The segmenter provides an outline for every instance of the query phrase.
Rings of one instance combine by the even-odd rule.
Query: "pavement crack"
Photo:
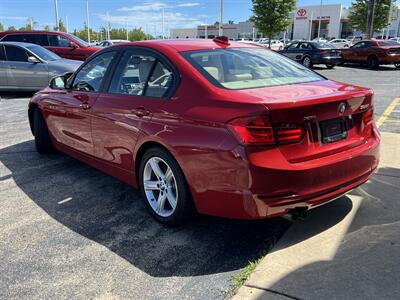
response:
[[[281,292],[266,288],[260,287],[253,285],[249,284],[245,284],[246,287],[253,288],[266,291],[271,293],[286,297],[286,298],[296,300],[302,300],[304,299],[294,296]]]

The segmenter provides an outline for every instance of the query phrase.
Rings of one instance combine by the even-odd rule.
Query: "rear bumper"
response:
[[[344,62],[342,57],[338,57],[334,56],[336,57],[321,57],[316,60],[315,64],[325,64],[338,65]]]
[[[362,184],[367,181],[376,169],[379,162],[379,146],[380,140],[379,136],[375,136],[362,145],[353,149],[322,158],[295,164],[279,163],[279,153],[270,153],[271,157],[262,163],[250,157],[247,165],[248,169],[240,172],[245,173],[247,170],[247,189],[240,189],[238,184],[238,190],[214,190],[195,195],[197,208],[202,213],[218,216],[241,219],[255,219],[278,216],[285,214],[290,210],[297,208],[304,208],[311,209],[329,202]]]

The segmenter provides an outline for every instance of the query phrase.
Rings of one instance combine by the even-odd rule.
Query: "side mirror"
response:
[[[71,41],[69,43],[69,47],[74,48],[74,49],[78,48],[78,46],[75,42]]]
[[[36,57],[34,56],[29,56],[28,58],[28,62],[35,64],[42,62]]]
[[[74,73],[70,72],[59,76],[54,77],[50,80],[50,84],[49,85],[51,89],[64,89],[68,88],[68,80],[71,76]]]

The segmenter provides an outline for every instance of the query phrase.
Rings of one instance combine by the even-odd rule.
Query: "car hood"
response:
[[[242,102],[263,104],[270,109],[279,109],[292,108],[312,105],[321,103],[321,98],[323,98],[325,102],[331,102],[365,96],[373,94],[372,90],[365,88],[329,80],[322,80],[313,82],[298,84],[242,90],[228,90],[228,99],[237,99],[236,102]]]

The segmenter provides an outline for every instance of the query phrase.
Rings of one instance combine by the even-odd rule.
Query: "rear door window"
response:
[[[135,51],[127,51],[123,56],[117,68],[110,85],[109,92],[128,95],[141,96],[145,96],[157,98],[161,98],[165,96],[167,92],[172,85],[173,81],[173,75],[171,70],[163,63],[151,55],[140,54]]]
[[[5,36],[2,40],[3,41],[13,41],[22,42],[24,38],[22,34],[9,34]]]
[[[22,48],[14,46],[6,45],[5,44],[5,48],[6,56],[8,61],[21,62],[27,62],[28,60],[28,56],[27,51],[26,51]]]

